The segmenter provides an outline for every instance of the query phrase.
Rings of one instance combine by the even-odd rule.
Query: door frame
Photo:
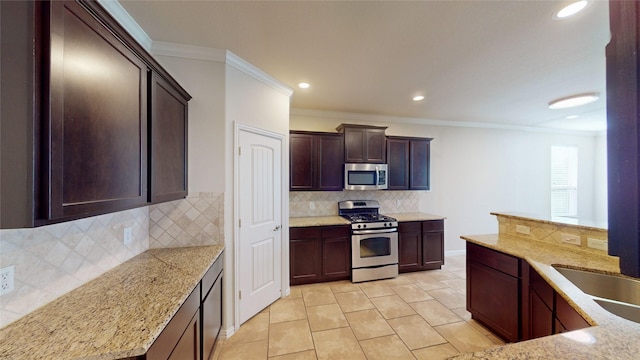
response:
[[[239,212],[239,136],[242,131],[264,136],[280,141],[281,151],[281,215],[282,222],[281,241],[281,296],[284,297],[290,294],[289,275],[289,198],[288,194],[289,190],[288,182],[289,176],[288,172],[289,162],[288,137],[284,134],[277,133],[269,130],[242,123],[236,121],[234,124],[233,169],[234,173],[233,216],[233,237],[234,257],[233,271],[234,327],[234,331],[238,331],[240,327],[240,311],[239,306],[240,302],[239,293],[239,260],[240,256],[239,221],[240,217]]]

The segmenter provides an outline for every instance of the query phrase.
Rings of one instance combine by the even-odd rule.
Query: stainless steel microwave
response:
[[[377,164],[355,163],[346,163],[344,166],[344,190],[380,190],[387,189],[388,168],[387,164]]]

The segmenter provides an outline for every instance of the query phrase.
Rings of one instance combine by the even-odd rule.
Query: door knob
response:
[[[281,227],[279,224],[278,226],[276,226],[273,230],[274,232],[279,230]]]

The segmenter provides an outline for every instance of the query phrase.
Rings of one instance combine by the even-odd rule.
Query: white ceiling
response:
[[[348,112],[444,121],[475,122],[508,125],[593,130],[605,130],[605,47],[609,40],[608,4],[605,0],[591,1],[584,11],[570,19],[560,20],[552,18],[555,12],[569,1],[148,1],[119,0],[121,4],[153,40],[229,50],[295,90],[292,99],[292,108]],[[592,91],[600,92],[601,98],[595,103],[569,110],[548,110],[547,105],[552,99]],[[298,89],[297,84],[302,81],[308,82],[313,86],[306,90]],[[412,102],[411,97],[420,94],[426,97],[422,102]],[[565,115],[581,115],[577,120],[565,120]]]

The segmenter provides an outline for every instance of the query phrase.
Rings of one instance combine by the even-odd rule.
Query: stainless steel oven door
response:
[[[354,230],[352,236],[352,268],[372,267],[398,263],[398,236],[397,229],[378,229],[374,230]]]

